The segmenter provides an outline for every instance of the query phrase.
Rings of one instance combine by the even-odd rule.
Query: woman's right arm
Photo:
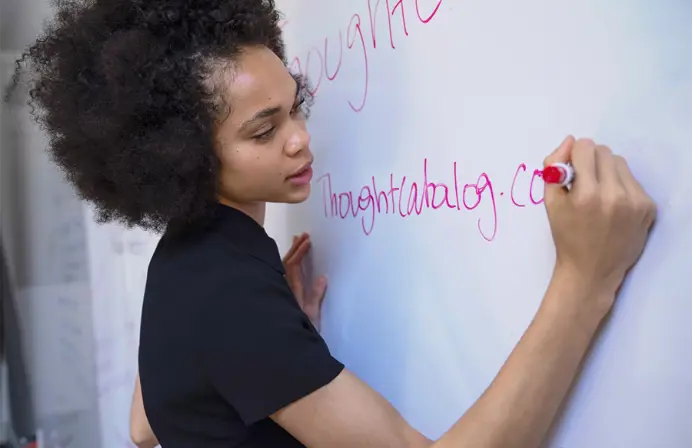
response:
[[[551,282],[533,321],[492,383],[472,407],[436,442],[429,440],[411,427],[386,400],[352,374],[345,370],[327,385],[292,403],[274,414],[272,418],[309,448],[401,447],[478,448],[533,448],[540,445],[571,385],[598,327],[609,311],[625,274],[641,255],[656,213],[654,203],[632,176],[623,159],[613,155],[608,148],[597,146],[589,140],[574,141],[570,137],[547,159],[546,163],[572,161],[579,178],[570,191],[556,186],[546,185],[546,206],[557,251],[557,259]]]
[[[159,445],[158,441],[154,434],[146,416],[142,398],[140,378],[138,373],[136,380],[131,408],[130,417],[130,436],[134,444],[139,448],[153,448]]]
[[[539,446],[572,382],[584,355],[603,315],[597,312],[584,310],[579,304],[585,300],[587,292],[579,278],[566,271],[556,270],[555,274],[536,317],[488,389],[455,425],[442,437],[434,443],[413,429],[388,402],[354,375],[345,370],[329,384],[276,413],[272,418],[310,448],[348,448],[352,447],[395,448],[421,448],[425,447],[454,448],[533,448]],[[594,291],[592,296],[606,298],[605,292]]]

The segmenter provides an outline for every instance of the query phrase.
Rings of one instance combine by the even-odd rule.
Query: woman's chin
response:
[[[293,187],[286,195],[280,202],[290,204],[297,204],[305,202],[309,198],[311,190],[310,184],[306,184],[298,187]]]

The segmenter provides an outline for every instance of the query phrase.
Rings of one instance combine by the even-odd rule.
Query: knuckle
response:
[[[575,143],[573,148],[573,152],[582,152],[593,151],[595,148],[595,144],[593,140],[584,138],[579,138]]]
[[[608,146],[602,145],[596,145],[594,149],[599,155],[601,155],[605,156],[612,155],[612,151]]]
[[[639,217],[645,222],[647,222],[651,220],[655,215],[652,211],[648,206],[640,206],[642,207],[638,207],[637,211],[638,217]]]
[[[655,205],[650,211],[648,217],[650,221],[651,222],[657,221],[656,220],[658,216],[658,209]]]
[[[583,147],[594,148],[595,146],[595,141],[589,138],[579,138],[576,142],[579,146]]]
[[[624,157],[619,155],[615,155],[614,157],[615,165],[619,172],[623,173],[627,173],[629,178],[633,177],[631,175],[631,171],[629,165],[627,161]]]
[[[613,157],[616,163],[623,166],[627,166],[627,162],[625,158],[623,156],[619,155],[614,155]]]
[[[642,201],[640,202],[639,209],[642,214],[648,218],[651,219],[655,218],[657,214],[658,208],[655,202],[649,196],[645,195]]]

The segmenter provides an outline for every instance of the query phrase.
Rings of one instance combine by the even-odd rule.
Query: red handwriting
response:
[[[340,29],[339,31],[339,54],[338,61],[334,70],[332,74],[330,72],[328,60],[329,38],[325,36],[324,43],[324,62],[325,74],[328,80],[333,81],[337,76],[341,67],[342,62],[343,58],[343,35]]]
[[[311,91],[314,96],[325,82],[337,82],[344,59],[344,44],[349,52],[353,51],[357,58],[348,59],[347,63],[360,64],[362,75],[360,93],[355,93],[347,100],[350,107],[354,112],[360,112],[365,106],[368,99],[370,78],[369,51],[378,49],[378,28],[386,18],[390,49],[396,49],[397,21],[400,21],[400,31],[405,38],[409,36],[407,11],[405,7],[406,0],[367,0],[367,19],[363,20],[360,13],[353,13],[344,31],[340,29],[331,37],[324,37],[324,46],[311,46],[304,56],[295,56],[289,64],[289,70],[298,72],[311,79],[313,87]],[[420,23],[427,24],[439,13],[443,0],[412,0],[416,16]],[[287,26],[289,22],[283,21],[281,27]],[[338,33],[338,42],[335,40]],[[366,38],[368,30],[370,35]],[[353,85],[359,85],[355,81]],[[346,38],[344,43],[344,33]]]
[[[392,16],[397,12],[397,8],[400,9],[402,24],[402,28],[405,35],[408,36],[408,32],[404,7],[403,0],[399,0],[392,9],[389,0],[385,0],[385,10],[388,26],[390,45],[392,49],[396,48],[394,40],[394,33],[392,25]],[[372,38],[372,45],[373,49],[377,49],[377,22],[377,15],[378,9],[382,0],[375,0],[374,10],[373,11],[372,0],[368,0],[368,5],[369,21]]]
[[[369,83],[369,72],[367,50],[361,27],[361,20],[359,14],[354,14],[352,17],[347,30],[347,46],[349,50],[353,48],[355,39],[355,35],[351,39],[351,32],[357,33],[363,50],[364,66],[364,87],[362,101],[359,107],[354,106],[350,99],[348,102],[350,107],[356,112],[360,112],[363,108],[367,100]]]
[[[483,215],[477,218],[477,227],[480,234],[488,243],[494,240],[498,231],[498,221],[497,202],[500,196],[504,196],[504,192],[497,193],[497,188],[493,183],[488,173],[480,173],[473,181],[465,183],[460,182],[457,161],[448,166],[447,182],[433,181],[428,176],[428,158],[422,162],[422,176],[413,181],[406,175],[398,177],[391,173],[387,182],[383,182],[372,176],[368,182],[356,190],[348,191],[339,191],[334,188],[332,175],[327,173],[316,179],[320,186],[324,218],[359,219],[364,235],[372,235],[379,215],[391,215],[407,218],[431,211],[448,210],[459,212],[476,212]],[[514,207],[526,207],[526,201],[519,202],[518,196],[528,197],[528,201],[535,206],[543,203],[543,197],[538,198],[534,187],[543,183],[534,181],[541,176],[541,170],[535,169],[532,174],[528,174],[526,164],[522,163],[517,168],[513,176],[509,193],[510,199]]]
[[[305,69],[306,74],[314,83],[314,85],[310,92],[311,95],[315,95],[318,90],[325,72],[324,58],[317,47],[313,47],[308,53],[306,58]],[[319,58],[319,62],[318,66],[319,68],[318,75],[316,81],[314,76],[311,76],[310,69],[311,56],[315,55]]]
[[[529,188],[529,199],[533,205],[539,205],[543,203],[544,199],[542,197],[539,199],[535,199],[534,195],[534,191],[535,179],[542,177],[542,170],[535,169],[531,177]],[[527,168],[525,164],[521,163],[517,168],[514,175],[510,190],[510,198],[514,206],[519,207],[525,207],[526,204],[522,203],[518,203],[515,197],[514,192],[516,182],[517,178],[521,172],[526,172]]]
[[[423,23],[427,23],[437,14],[442,2],[442,0],[438,0],[431,13],[426,17],[421,16],[420,7],[419,2],[420,4],[420,0],[415,0],[415,7],[417,16],[419,20]]]

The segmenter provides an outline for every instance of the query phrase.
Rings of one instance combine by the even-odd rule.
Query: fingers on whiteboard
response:
[[[293,236],[292,241],[292,245],[288,252],[284,255],[283,260],[284,264],[289,264],[296,261],[296,260],[300,260],[305,253],[310,247],[309,235],[306,233],[301,234]]]

